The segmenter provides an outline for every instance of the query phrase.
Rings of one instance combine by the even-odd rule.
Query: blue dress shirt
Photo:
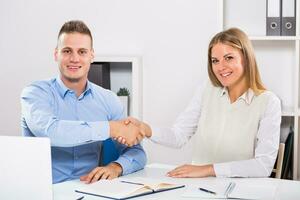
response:
[[[30,85],[23,90],[21,96],[22,113],[21,122],[22,132],[24,136],[39,137],[49,137],[51,141],[52,169],[53,183],[56,183],[77,178],[88,173],[93,169],[98,166],[100,154],[101,141],[105,140],[109,138],[109,125],[108,121],[122,119],[124,116],[124,110],[117,96],[112,92],[96,85],[88,81],[85,91],[77,98],[75,92],[65,86],[59,77],[50,80],[38,81]],[[141,145],[136,145],[130,148],[127,147],[114,141],[114,143],[120,156],[115,162],[119,163],[123,169],[123,175],[142,169],[146,163],[146,155]]]

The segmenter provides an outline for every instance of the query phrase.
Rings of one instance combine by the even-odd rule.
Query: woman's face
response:
[[[246,81],[244,73],[244,64],[242,52],[238,49],[225,44],[219,43],[218,43],[212,47],[211,53],[211,57],[212,69],[215,75],[222,85],[230,90],[237,86],[239,87],[245,85]]]

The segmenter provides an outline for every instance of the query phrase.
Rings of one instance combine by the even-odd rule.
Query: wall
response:
[[[206,78],[206,62],[207,46],[210,38],[218,31],[217,0],[203,2],[198,0],[91,0],[87,1],[65,0],[40,1],[30,0],[2,0],[0,4],[0,22],[1,26],[0,37],[1,70],[0,79],[1,102],[0,107],[0,135],[20,135],[19,123],[20,115],[20,107],[19,98],[22,88],[34,80],[57,76],[57,67],[53,59],[53,53],[56,43],[57,33],[63,22],[72,19],[80,19],[86,22],[92,30],[94,37],[94,47],[97,55],[120,55],[124,56],[133,55],[141,56],[143,61],[143,119],[155,126],[170,126],[180,111],[182,111],[191,98],[196,86]],[[145,141],[145,145],[150,162],[178,163],[190,159],[189,154],[190,150],[189,146],[182,150],[172,150],[157,146]]]

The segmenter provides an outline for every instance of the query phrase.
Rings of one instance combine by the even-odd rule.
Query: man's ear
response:
[[[93,63],[94,61],[94,49],[92,49],[91,52],[91,61],[89,62]]]
[[[58,61],[58,51],[57,46],[54,51],[54,57],[55,61]]]

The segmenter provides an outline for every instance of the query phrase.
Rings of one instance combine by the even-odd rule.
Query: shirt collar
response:
[[[243,100],[249,105],[250,105],[255,95],[255,94],[251,88],[249,88],[246,92],[241,95],[238,99],[242,99]],[[224,87],[221,89],[220,96],[221,97],[225,95],[229,96],[228,93],[228,89],[225,87]]]
[[[66,87],[59,76],[56,78],[56,80],[58,87],[58,91],[62,98],[63,96],[63,99],[69,90],[70,92],[70,89]]]
[[[58,91],[62,98],[64,98],[68,92],[73,91],[70,89],[66,86],[65,85],[61,79],[59,75],[56,79],[58,87]],[[92,83],[91,85],[90,81],[87,81],[87,83],[85,91],[81,94],[79,98],[81,99],[82,98],[88,94],[90,93],[93,94],[92,91]]]

